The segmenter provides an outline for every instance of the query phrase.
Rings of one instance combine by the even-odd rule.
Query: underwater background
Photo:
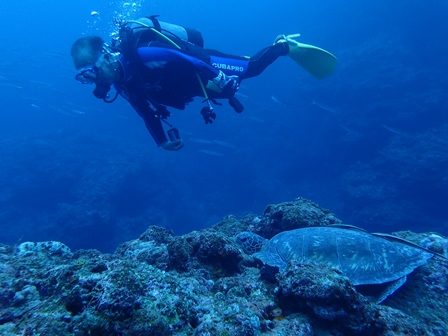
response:
[[[17,244],[26,241],[58,240],[73,249],[96,248],[103,252],[112,252],[121,242],[138,237],[149,225],[164,226],[179,235],[207,227],[229,214],[262,213],[266,205],[305,197],[330,210],[346,223],[377,232],[408,230],[419,232],[434,231],[448,235],[446,210],[448,195],[448,46],[446,42],[448,2],[440,0],[417,1],[407,0],[366,2],[329,0],[307,1],[203,1],[168,0],[127,2],[123,1],[39,1],[0,2],[1,43],[0,80],[1,99],[0,122],[0,243]],[[280,58],[260,76],[243,81],[237,96],[246,108],[241,115],[225,104],[215,109],[218,115],[213,125],[205,125],[200,114],[201,100],[197,99],[184,111],[173,110],[169,122],[178,127],[186,145],[180,152],[168,152],[157,147],[136,112],[121,98],[112,104],[106,104],[92,96],[93,87],[76,83],[70,52],[71,45],[78,37],[96,34],[108,41],[115,28],[113,18],[131,19],[160,13],[160,20],[200,29],[207,47],[239,55],[251,55],[273,42],[278,34],[301,33],[300,42],[317,45],[335,54],[339,61],[335,75],[323,80],[315,80],[287,57]]]

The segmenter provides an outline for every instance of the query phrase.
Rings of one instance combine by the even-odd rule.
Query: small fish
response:
[[[235,95],[240,97],[248,99],[250,97],[246,95],[239,92],[236,92]]]
[[[362,137],[362,134],[342,124],[339,124],[340,127],[345,130],[348,134],[358,137]]]
[[[31,106],[37,109],[41,109],[39,110],[43,109],[41,107],[37,105],[32,103]]]
[[[335,109],[329,106],[319,103],[317,103],[317,102],[313,100],[312,103],[312,105],[314,105],[319,108],[323,110],[327,111],[331,113],[335,114],[339,113]]]
[[[17,85],[10,83],[0,83],[1,86],[7,87],[11,87],[19,89],[23,89],[23,87],[19,85]]]
[[[75,109],[68,109],[68,111],[78,114],[85,114],[85,112]]]
[[[229,148],[236,148],[236,146],[226,142],[218,140],[213,140],[213,142],[221,146]]]
[[[409,135],[404,132],[390,127],[384,124],[382,124],[382,127],[391,132],[400,136],[405,137],[409,137]]]
[[[75,116],[71,113],[70,113],[63,109],[57,107],[53,105],[50,105],[49,108],[53,109],[55,111],[64,115],[71,116]]]
[[[224,154],[214,151],[203,149],[202,149],[198,151],[209,155],[216,156],[224,156]]]
[[[290,106],[291,104],[286,103],[283,101],[277,98],[276,96],[272,95],[271,94],[271,99],[275,102],[281,105],[286,106]]]
[[[62,114],[65,115],[69,116],[73,116],[73,114],[69,113],[66,111],[62,109],[56,108],[56,110],[57,112]]]
[[[95,11],[91,11],[90,15],[93,17],[98,16],[99,16],[99,12]]]
[[[189,138],[189,140],[196,143],[205,144],[212,144],[213,142],[209,140],[205,139],[197,138]]]
[[[193,135],[194,133],[185,129],[179,129],[180,133],[180,134],[187,135]]]
[[[263,119],[257,117],[251,116],[246,116],[247,119],[257,122],[261,123],[265,123],[266,121]]]

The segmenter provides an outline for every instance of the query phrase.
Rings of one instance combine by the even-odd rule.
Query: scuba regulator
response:
[[[117,90],[111,99],[108,94],[111,88],[113,82],[117,80],[127,76],[127,66],[120,52],[116,49],[104,44],[102,50],[103,48],[103,55],[105,64],[105,69],[98,69],[98,75],[103,71],[102,75],[99,76],[100,80],[96,84],[96,86],[93,92],[95,97],[102,100],[107,103],[112,103],[117,99],[118,95],[118,91]]]
[[[111,88],[111,85],[110,85],[105,82],[102,82],[98,83],[93,91],[94,96],[99,99],[103,99],[104,101],[108,103],[113,102],[107,99],[109,98],[108,94]]]

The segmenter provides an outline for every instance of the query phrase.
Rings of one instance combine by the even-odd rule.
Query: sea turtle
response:
[[[406,281],[406,275],[410,273],[416,268],[426,263],[435,253],[403,239],[394,236],[383,234],[372,234],[356,227],[345,225],[333,225],[335,226],[311,227],[282,232],[268,240],[251,232],[242,232],[236,236],[236,242],[242,247],[244,251],[271,268],[285,270],[288,262],[293,259],[303,262],[308,261],[327,264],[338,269],[349,278],[353,285],[380,284],[391,282],[387,289],[376,302],[382,301]]]

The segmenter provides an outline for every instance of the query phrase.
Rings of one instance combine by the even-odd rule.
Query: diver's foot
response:
[[[301,43],[295,39],[301,35],[299,34],[291,34],[289,35],[278,35],[274,42],[274,46],[279,46],[283,47],[284,51],[283,55],[287,56],[294,60],[298,64],[316,78],[321,79],[330,76],[335,71],[337,60],[335,56],[325,50],[312,45]]]
[[[288,42],[293,43],[297,42],[295,40],[295,38],[300,37],[300,34],[296,33],[298,34],[282,35],[278,35],[276,38],[274,42],[274,44]]]
[[[278,35],[274,41],[274,45],[277,44],[283,43],[287,43],[290,52],[298,48],[298,42],[294,39],[301,36],[299,35],[301,34],[292,34],[288,35]]]

